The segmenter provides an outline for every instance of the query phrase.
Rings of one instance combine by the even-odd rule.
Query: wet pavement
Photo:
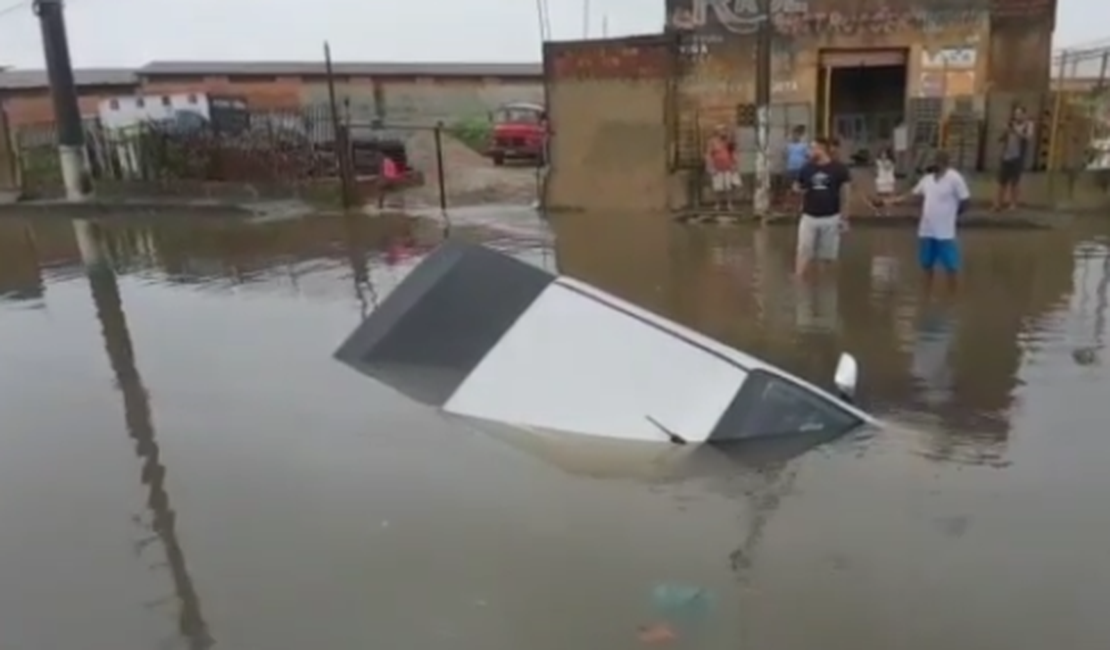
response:
[[[841,349],[855,353],[863,370],[861,400],[892,425],[880,434],[840,441],[793,458],[752,459],[675,450],[629,454],[607,445],[543,442],[468,428],[408,402],[330,358],[335,348],[443,232],[442,223],[398,218],[106,223],[0,220],[0,645],[13,650],[48,648],[470,648],[486,650],[671,647],[675,648],[1056,650],[1102,648],[1110,630],[1102,605],[1110,587],[1109,435],[1102,419],[1110,378],[1103,347],[1110,313],[1110,224],[1080,224],[1070,231],[966,233],[966,283],[953,299],[920,297],[911,230],[851,232],[840,274],[803,288],[790,281],[790,231],[685,229],[653,216],[578,215],[543,224],[510,217],[454,221],[452,235],[484,241],[597,285],[824,384]]]

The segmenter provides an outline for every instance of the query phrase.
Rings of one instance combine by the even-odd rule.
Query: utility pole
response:
[[[756,133],[757,148],[755,162],[756,187],[754,194],[754,213],[762,220],[766,220],[770,212],[771,176],[769,151],[770,141],[770,115],[772,76],[771,48],[774,27],[771,14],[772,0],[760,0],[759,4],[761,17],[757,33],[755,65]]]
[[[65,25],[62,0],[34,0],[33,9],[40,23],[45,58],[57,128],[60,164],[67,201],[85,201],[92,193],[91,182],[86,165],[84,133]]]

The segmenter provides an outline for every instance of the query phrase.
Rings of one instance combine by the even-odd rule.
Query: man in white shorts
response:
[[[802,193],[802,214],[799,222],[797,252],[795,271],[798,278],[809,275],[815,260],[829,266],[838,259],[841,233],[847,228],[847,207],[850,188],[850,171],[845,165],[831,155],[829,141],[823,138],[816,138],[812,144],[810,161],[799,171],[794,187],[795,191]]]

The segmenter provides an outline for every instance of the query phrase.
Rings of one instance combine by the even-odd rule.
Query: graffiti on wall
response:
[[[754,34],[768,17],[761,10],[759,0],[686,0],[686,2],[669,9],[668,28],[682,31],[701,31],[706,28],[716,28],[722,32],[737,34]],[[808,13],[808,3],[804,0],[769,0],[771,20],[778,20],[785,16]]]
[[[974,47],[960,45],[921,51],[921,69],[918,87],[920,96],[927,97],[962,96],[974,94],[976,77],[975,71],[978,60],[978,50]]]
[[[975,69],[978,60],[977,49],[973,47],[960,46],[958,47],[946,47],[933,50],[924,50],[921,54],[921,65],[923,69]]]
[[[776,30],[782,34],[792,36],[852,35],[859,34],[886,35],[909,32],[920,32],[926,34],[933,34],[961,28],[978,28],[985,14],[977,9],[919,8],[904,10],[882,7],[871,11],[850,12],[832,11],[808,13],[801,15],[785,15],[777,17],[774,22]]]
[[[603,41],[590,41],[579,44],[550,44],[544,58],[550,61],[550,70],[554,79],[646,79],[663,77],[670,71],[670,40],[654,38],[632,37],[628,39],[611,39]]]
[[[962,7],[917,7],[903,8],[887,6],[860,10],[812,10],[806,0],[771,0],[770,21],[778,35],[794,37],[868,34],[879,35],[911,32],[936,33],[962,27],[978,27],[986,14],[983,9],[971,3]],[[706,40],[720,42],[728,35],[753,35],[767,18],[760,13],[757,0],[668,0],[668,30],[696,32]]]
[[[976,94],[975,81],[976,76],[974,70],[945,70],[931,69],[921,71],[918,86],[918,95],[922,97],[956,97]]]
[[[1056,0],[991,0],[989,9],[992,21],[1023,20],[1021,21],[1040,20],[1048,17],[1055,18],[1057,4]]]

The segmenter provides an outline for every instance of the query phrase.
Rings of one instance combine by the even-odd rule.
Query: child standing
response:
[[[880,214],[885,214],[885,205],[896,193],[895,164],[893,158],[893,154],[889,148],[884,148],[879,154],[875,163],[875,187],[877,195],[877,209]]]
[[[810,154],[810,144],[806,138],[806,126],[798,125],[792,129],[790,141],[786,145],[783,152],[783,166],[785,174],[777,195],[780,201],[790,195],[790,190],[799,173],[809,160]]]
[[[707,144],[705,156],[705,163],[711,179],[712,189],[715,195],[717,211],[732,210],[734,192],[741,187],[741,180],[738,171],[736,149],[734,141],[725,125],[717,126]]]

